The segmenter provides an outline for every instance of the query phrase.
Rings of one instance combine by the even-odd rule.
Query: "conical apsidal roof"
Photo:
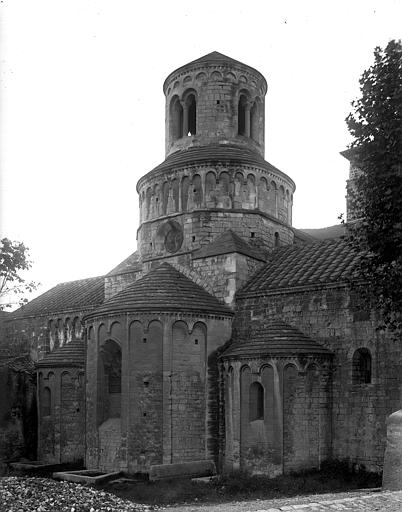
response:
[[[94,311],[85,317],[86,319],[105,315],[142,311],[160,311],[167,312],[172,311],[195,312],[229,316],[234,315],[229,307],[220,302],[203,288],[184,275],[168,263],[163,263],[135,282],[108,300]]]
[[[76,339],[64,344],[64,345],[55,349],[36,363],[37,368],[66,367],[84,367],[85,363],[85,346],[84,341],[80,339]]]
[[[331,356],[332,352],[325,347],[292,326],[282,321],[273,321],[261,326],[251,328],[249,339],[243,339],[236,341],[223,353],[222,357],[239,358],[271,356],[284,357],[302,355],[308,355]]]

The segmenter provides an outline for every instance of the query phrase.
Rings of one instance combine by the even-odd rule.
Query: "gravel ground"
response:
[[[59,482],[54,480],[43,478],[13,477],[2,477],[0,481],[0,512],[107,512],[121,512],[126,511],[147,512],[156,508],[121,499],[111,494],[98,489],[68,482]]]
[[[216,504],[191,504],[166,507],[157,507],[135,503],[122,499],[102,490],[68,482],[61,482],[44,478],[14,477],[2,477],[0,481],[0,512],[121,512],[125,511],[148,512],[155,510],[170,512],[280,512],[284,511],[323,512],[333,510],[357,512],[402,512],[402,491],[396,492],[385,492],[378,489],[370,489],[348,492],[303,496],[270,500],[256,500],[238,501]]]

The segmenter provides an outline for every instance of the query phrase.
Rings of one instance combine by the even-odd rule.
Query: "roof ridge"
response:
[[[89,277],[80,279],[67,281],[61,282],[55,285],[51,288],[48,291],[58,286],[76,283],[87,281],[94,280],[102,278],[105,278],[105,275],[101,275],[99,276]]]
[[[28,317],[65,311],[86,309],[99,304],[104,301],[104,276],[98,276],[94,277],[60,283],[45,291],[12,313],[11,320],[18,318]]]
[[[266,262],[266,257],[262,250],[257,247],[255,247],[245,240],[233,230],[229,228],[217,236],[206,245],[204,245],[193,251],[192,255],[193,259],[197,259],[205,257],[215,256],[221,254],[228,254],[233,252],[237,252]]]

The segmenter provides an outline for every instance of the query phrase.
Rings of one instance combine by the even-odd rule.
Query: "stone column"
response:
[[[43,460],[42,457],[42,449],[41,428],[42,412],[41,395],[43,392],[43,372],[36,371],[37,383],[36,393],[37,409],[37,451],[39,460]],[[52,401],[54,404],[54,389],[51,389],[51,406],[50,410],[52,413]]]
[[[172,319],[166,319],[164,324],[163,331],[163,382],[162,386],[163,402],[163,460],[163,464],[170,464],[172,460],[172,380]]]
[[[274,199],[275,217],[278,218],[279,218],[278,211],[278,189],[276,188],[274,188]]]
[[[61,376],[62,370],[58,369],[55,369],[55,374],[54,397],[54,415],[55,419],[54,426],[54,436],[55,460],[59,463],[61,463],[61,420],[62,422],[61,413],[62,409],[61,398]]]
[[[86,446],[85,461],[85,465],[87,469],[97,469],[99,460],[98,455],[99,440],[98,437],[98,394],[99,390],[98,375],[98,342],[99,336],[98,332],[99,326],[98,322],[93,324],[93,331],[92,338],[87,341],[87,350],[86,379],[87,380],[86,389],[86,438],[85,442]]]
[[[207,203],[206,190],[206,171],[200,169],[199,172],[201,179],[202,199],[202,208],[206,208]]]
[[[129,326],[129,320],[127,316],[125,325],[122,325],[122,332],[124,333],[121,340],[121,405],[121,444],[125,449],[125,470],[130,471],[128,456],[130,443],[130,379],[130,362],[131,358],[130,353]]]
[[[275,436],[278,441],[280,440],[281,445],[280,452],[276,454],[279,460],[279,455],[281,461],[282,471],[283,473],[284,455],[283,457],[284,447],[284,441],[283,418],[283,365],[278,364],[278,360],[272,360],[271,362],[273,369],[274,402],[275,419],[274,428]]]
[[[241,416],[240,393],[240,361],[233,362],[233,371],[232,375],[233,383],[233,391],[231,403],[232,408],[231,412],[232,430],[232,453],[233,469],[240,469],[241,431]]]
[[[229,470],[232,469],[233,455],[233,420],[232,422],[233,414],[232,412],[233,408],[233,396],[232,392],[233,386],[233,371],[229,371],[228,366],[229,366],[227,361],[225,361],[223,370],[222,371],[223,374],[224,388],[225,416],[225,455],[224,466],[228,468]]]
[[[245,135],[246,137],[250,137],[250,116],[251,106],[249,102],[247,102],[247,104],[245,106]]]
[[[182,103],[183,111],[183,137],[187,137],[188,131],[189,131],[188,124],[188,106],[186,102],[184,102]]]

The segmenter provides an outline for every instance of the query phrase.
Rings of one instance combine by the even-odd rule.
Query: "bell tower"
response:
[[[264,157],[264,101],[268,86],[265,79],[257,70],[217,52],[213,52],[172,72],[165,81],[163,89],[166,99],[166,157],[178,150],[186,148],[207,145],[212,143],[231,144],[252,149]]]
[[[190,266],[195,251],[209,244],[229,230],[249,244],[266,252],[278,245],[293,243],[292,218],[292,204],[295,184],[288,176],[264,160],[265,95],[267,91],[267,83],[263,75],[253,68],[217,52],[213,52],[175,70],[166,78],[163,87],[166,100],[165,143],[165,160],[138,181],[137,186],[140,202],[140,225],[137,235],[141,260],[150,264],[167,258],[183,266]]]

